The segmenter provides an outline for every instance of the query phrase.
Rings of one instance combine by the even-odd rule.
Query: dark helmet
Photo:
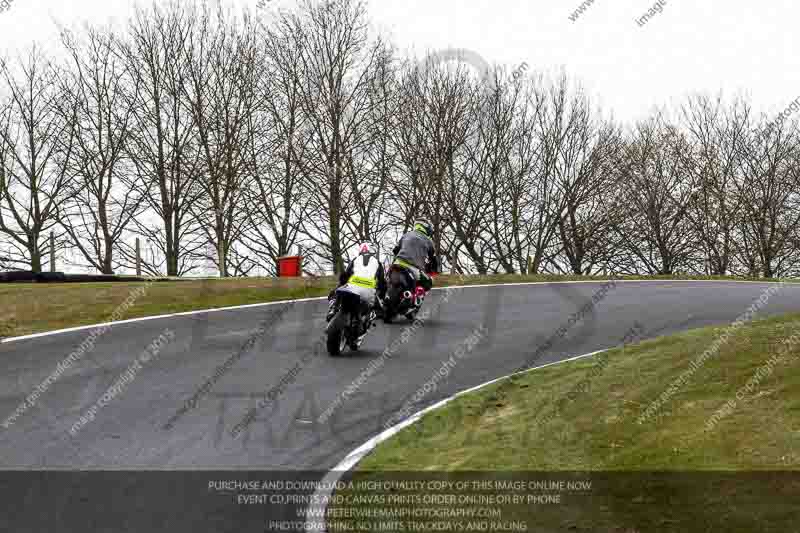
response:
[[[433,238],[434,230],[432,225],[428,219],[423,218],[416,221],[414,226],[414,230],[423,234],[432,239]]]

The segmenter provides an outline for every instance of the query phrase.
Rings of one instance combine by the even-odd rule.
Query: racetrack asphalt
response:
[[[553,283],[452,289],[446,302],[437,305],[447,293],[443,290],[432,291],[424,305],[437,311],[379,370],[349,395],[323,424],[319,417],[409,325],[404,319],[388,326],[381,323],[368,335],[360,352],[331,359],[322,347],[318,356],[309,356],[322,336],[327,303],[322,299],[293,305],[261,336],[253,334],[285,304],[198,314],[116,325],[97,340],[94,349],[66,371],[7,428],[0,426],[0,469],[121,469],[306,470],[324,471],[331,468],[356,447],[383,430],[384,423],[443,365],[460,343],[482,325],[490,332],[414,410],[419,410],[457,392],[516,371],[607,282]],[[633,326],[641,326],[649,338],[696,327],[733,321],[764,293],[770,283],[649,281],[616,283],[599,302],[534,362],[535,366],[618,345]],[[0,344],[0,423],[88,337],[86,330]],[[138,355],[168,328],[176,337],[138,371],[134,379],[73,436],[69,430],[125,371]],[[800,284],[785,284],[755,317],[800,311]],[[268,391],[280,385],[282,393],[258,411],[253,422],[235,438],[231,432]],[[226,360],[230,361],[216,381],[203,387]],[[186,401],[195,395],[197,402],[181,413]]]

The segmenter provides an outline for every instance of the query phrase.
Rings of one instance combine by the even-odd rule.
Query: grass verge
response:
[[[133,293],[146,283],[111,283],[61,284],[0,284],[0,336],[16,336],[65,328],[108,322],[113,312]],[[266,278],[156,282],[148,285],[146,292],[137,298],[121,318],[126,319],[213,308],[217,308],[327,295],[334,283],[334,278]]]
[[[796,529],[796,500],[800,493],[800,447],[800,343],[786,343],[794,334],[800,340],[800,313],[753,322],[739,327],[715,354],[696,370],[652,418],[644,420],[641,415],[725,329],[721,327],[709,327],[617,348],[595,357],[540,369],[508,379],[457,399],[382,444],[360,463],[354,476],[359,479],[381,478],[387,472],[477,472],[595,472],[598,480],[607,480],[603,493],[552,506],[506,506],[502,520],[527,524],[527,531],[788,531]],[[652,483],[645,482],[653,471],[663,473]],[[352,518],[353,527],[362,527],[367,520]],[[775,472],[795,471],[792,476]]]

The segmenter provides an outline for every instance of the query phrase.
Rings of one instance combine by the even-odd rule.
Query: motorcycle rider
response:
[[[395,258],[393,264],[400,266],[409,272],[414,279],[415,283],[423,287],[427,293],[432,289],[433,282],[427,272],[438,272],[438,263],[433,238],[433,225],[426,219],[420,219],[415,222],[413,230],[403,236],[393,250]]]
[[[364,309],[364,314],[368,316],[374,310],[379,314],[381,307],[381,303],[386,294],[386,282],[383,264],[378,259],[375,246],[371,243],[366,242],[359,245],[359,255],[349,263],[348,267],[340,274],[338,287],[329,294],[329,301],[334,301],[336,290],[343,287],[350,292],[360,296]],[[333,311],[329,312],[328,321],[331,318]]]

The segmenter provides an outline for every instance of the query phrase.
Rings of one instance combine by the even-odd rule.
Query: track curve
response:
[[[0,468],[89,468],[93,467],[325,469],[336,465],[352,448],[370,438],[441,365],[456,346],[482,324],[490,333],[418,407],[422,408],[459,391],[513,372],[602,288],[603,282],[455,288],[450,294],[435,290],[425,304],[435,315],[336,409],[324,425],[318,418],[408,326],[404,323],[376,327],[367,338],[361,353],[341,358],[309,357],[322,332],[326,307],[324,300],[303,301],[281,312],[274,326],[276,305],[119,324],[98,340],[94,349],[65,373],[7,429],[0,427]],[[618,283],[601,301],[536,360],[535,366],[616,345],[635,323],[642,325],[648,338],[690,328],[734,320],[770,286],[763,283],[658,281]],[[0,344],[3,369],[0,379],[0,416],[5,417],[87,337],[86,330]],[[167,328],[175,332],[175,338],[129,385],[74,437],[68,434],[70,427],[117,379],[140,352]],[[800,285],[787,284],[764,306],[761,316],[800,310]],[[283,393],[263,409],[238,439],[229,432],[278,383]],[[231,367],[210,386],[203,388],[217,368],[233,358]],[[196,404],[178,417],[169,429],[164,427],[194,395]],[[264,319],[270,324],[263,337],[253,336]]]
[[[0,426],[0,469],[192,469],[327,470],[338,464],[350,451],[383,430],[384,425],[451,354],[458,344],[482,324],[489,333],[417,407],[421,409],[465,389],[513,372],[598,292],[605,282],[582,282],[456,288],[434,291],[424,305],[437,312],[412,336],[321,423],[322,414],[406,328],[408,324],[380,325],[366,338],[361,354],[337,358],[310,355],[323,330],[326,301],[320,300],[188,315],[114,325],[85,357],[63,373],[36,402],[7,428]],[[618,283],[597,302],[593,312],[582,317],[535,360],[536,366],[615,346],[636,323],[651,337],[700,326],[733,321],[770,287],[769,283],[649,281]],[[84,340],[89,332],[82,330],[0,344],[0,423]],[[168,328],[176,336],[124,389],[73,436],[68,431],[150,343]],[[800,311],[800,285],[787,284],[771,297],[758,316]],[[282,389],[275,400],[257,411],[255,420],[236,438],[230,432],[270,389]],[[254,336],[260,325],[267,324],[262,336]],[[192,396],[196,401],[180,412]],[[275,310],[284,308],[275,323]],[[210,385],[208,379],[224,370]]]

